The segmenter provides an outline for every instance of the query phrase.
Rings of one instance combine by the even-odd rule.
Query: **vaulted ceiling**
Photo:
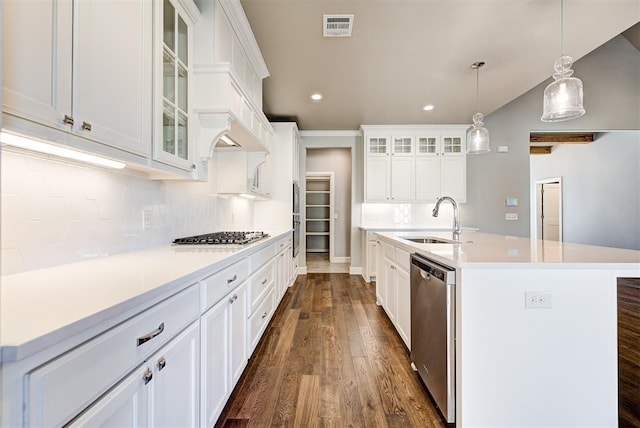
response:
[[[357,129],[362,124],[424,124],[469,123],[476,108],[476,72],[469,67],[473,62],[481,60],[487,62],[480,72],[480,110],[487,115],[549,78],[553,71],[553,63],[561,54],[560,0],[241,0],[271,76],[264,80],[264,109],[268,116],[295,119],[301,129],[326,130]],[[640,21],[640,0],[565,0],[564,39],[565,53],[577,60]],[[351,38],[323,38],[322,33],[322,14],[355,14]],[[314,103],[308,96],[319,91],[325,99]],[[628,33],[630,40],[639,40],[637,27]],[[421,107],[433,103],[434,110],[426,113]]]

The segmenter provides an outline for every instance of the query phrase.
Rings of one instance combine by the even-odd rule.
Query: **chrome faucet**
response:
[[[458,206],[455,200],[448,196],[443,196],[437,200],[432,212],[433,217],[438,217],[440,205],[443,201],[448,201],[452,204],[453,208],[453,216],[454,214],[453,223],[453,230],[454,240],[457,240],[461,232],[461,228],[459,219],[459,215]]]

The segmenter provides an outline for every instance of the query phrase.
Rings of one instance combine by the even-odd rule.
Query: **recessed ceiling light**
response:
[[[435,109],[434,105],[429,104],[425,105],[422,109],[425,111],[431,111]]]
[[[315,101],[319,101],[323,99],[323,95],[319,93],[312,93],[314,94],[310,95],[311,100]]]

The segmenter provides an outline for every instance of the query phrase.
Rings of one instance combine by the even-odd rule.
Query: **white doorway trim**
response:
[[[538,208],[543,202],[543,194],[538,190],[543,185],[556,183],[559,185],[558,192],[558,210],[559,234],[558,238],[559,242],[563,242],[563,212],[562,208],[563,196],[562,194],[563,190],[562,176],[559,177],[554,177],[536,180],[533,191],[534,195],[534,200],[531,209],[531,221],[532,239],[542,239],[538,237],[539,233],[538,218]]]

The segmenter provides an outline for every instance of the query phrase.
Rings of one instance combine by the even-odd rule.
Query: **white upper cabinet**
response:
[[[382,126],[361,126],[365,142],[365,202],[434,202],[438,197],[446,195],[454,197],[458,202],[466,202],[466,164],[465,133],[466,125],[440,126],[421,125],[407,126]]]
[[[420,134],[416,136],[417,145],[416,156],[416,201],[423,202],[433,202],[442,196],[450,196],[458,202],[466,202],[466,137],[464,129],[452,129],[450,130],[438,130]]]
[[[47,126],[75,134],[85,139],[97,142],[146,158],[150,154],[151,142],[152,34],[150,30],[152,19],[152,7],[149,1],[97,1],[43,0],[38,2],[26,1],[11,1],[4,4],[3,31],[3,110],[7,113]],[[92,148],[100,154],[101,149],[97,145]]]
[[[155,28],[154,35],[155,61],[154,68],[155,72],[154,139],[154,159],[188,171],[196,167],[193,159],[196,153],[193,147],[193,133],[191,125],[191,102],[193,43],[192,27],[198,14],[196,6],[191,0],[163,0],[155,2]]]

